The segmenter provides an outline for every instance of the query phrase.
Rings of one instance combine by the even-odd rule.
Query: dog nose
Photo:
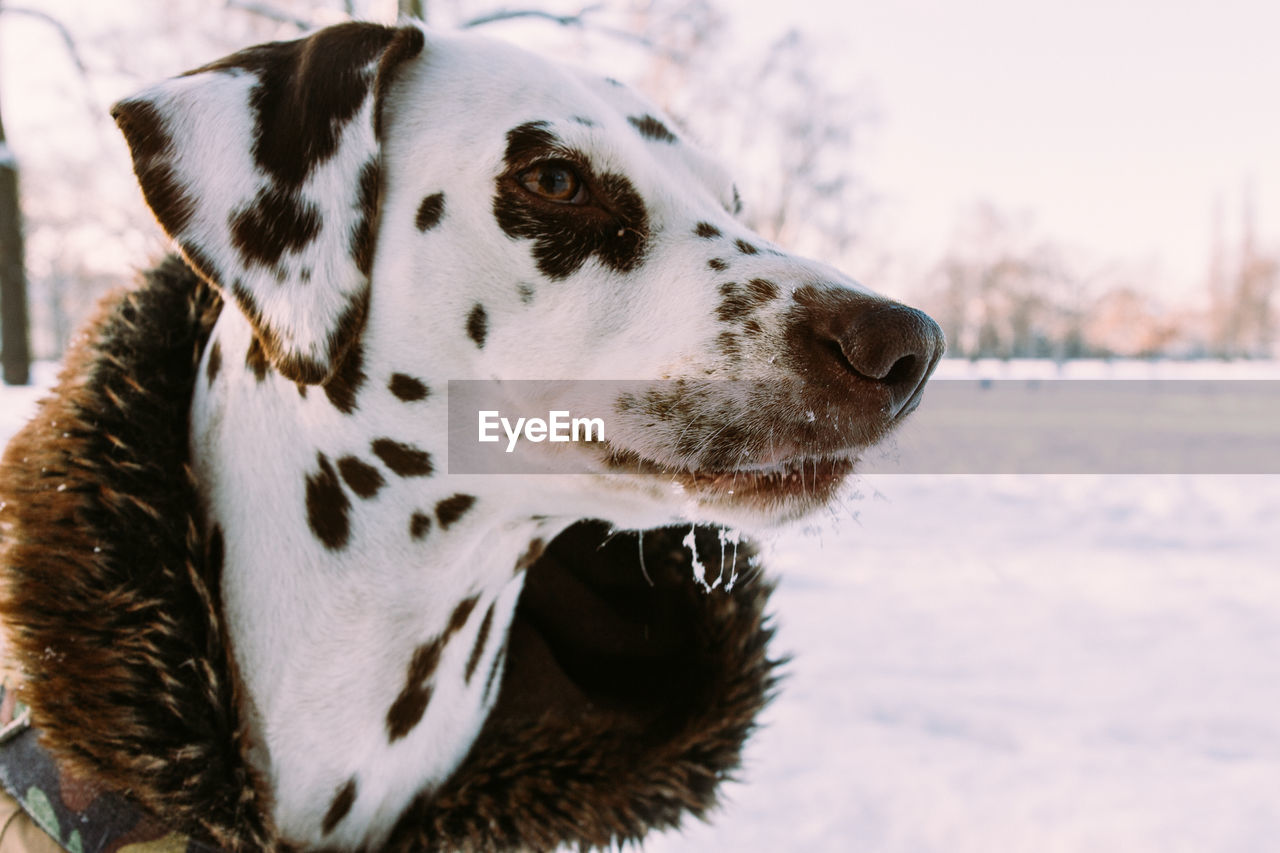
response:
[[[923,312],[895,302],[862,306],[854,311],[838,334],[837,343],[845,368],[861,378],[879,383],[887,387],[893,401],[895,415],[901,414],[909,402],[916,401],[926,379],[932,372],[944,348],[944,336],[936,322]]]
[[[809,341],[807,357],[808,366],[833,379],[838,375],[873,383],[887,392],[890,414],[895,417],[907,414],[918,405],[925,383],[945,349],[945,338],[938,324],[925,313],[897,302],[848,290],[819,290],[815,288],[802,288],[795,293],[799,313],[795,319]]]

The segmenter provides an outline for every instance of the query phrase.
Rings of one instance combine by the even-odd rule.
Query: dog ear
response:
[[[328,380],[361,332],[367,310],[379,195],[381,101],[397,66],[421,53],[425,36],[419,28],[353,23],[326,28],[304,39],[252,47],[116,103],[112,113],[130,146],[135,172],[148,204],[193,268],[235,302],[252,324],[267,355],[281,374],[294,381],[315,384]]]

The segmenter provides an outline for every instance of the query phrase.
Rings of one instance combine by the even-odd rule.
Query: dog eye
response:
[[[532,166],[519,174],[516,178],[526,190],[548,201],[567,204],[584,204],[587,200],[587,194],[582,181],[576,171],[566,163],[556,162],[549,162]]]

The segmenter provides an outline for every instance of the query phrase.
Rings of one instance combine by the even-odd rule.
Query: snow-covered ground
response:
[[[743,784],[730,786],[727,805],[711,822],[649,841],[647,851],[936,851],[940,853],[1087,851],[1273,851],[1280,846],[1280,476],[879,476],[863,478],[829,520],[779,536],[768,545],[767,561],[781,581],[775,604],[779,633],[776,650],[792,653],[788,679],[748,751]],[[1,389],[0,440],[17,428],[37,396],[26,389]],[[1277,365],[1233,368],[1156,369],[1193,378],[1276,378]],[[1055,367],[951,364],[943,375],[1029,375]],[[1147,377],[1149,366],[1078,368],[1087,376]]]

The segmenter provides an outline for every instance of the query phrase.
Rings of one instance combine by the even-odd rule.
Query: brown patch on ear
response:
[[[184,75],[206,75],[176,99],[172,85],[118,103],[112,111],[130,145],[139,184],[162,226],[176,240],[194,268],[213,284],[224,285],[253,325],[269,361],[283,375],[296,383],[325,383],[363,327],[368,302],[367,279],[372,264],[377,231],[379,138],[382,120],[382,103],[399,65],[419,54],[425,41],[420,29],[353,23],[326,28],[299,40],[254,46]],[[207,193],[216,176],[187,174],[178,167],[186,162],[184,150],[198,143],[245,146],[246,167],[266,179],[253,199],[241,198],[216,210]],[[205,81],[226,80],[221,75],[248,75],[253,82],[244,105],[252,124],[252,139],[197,140],[191,137],[191,118],[209,118],[198,87]],[[320,165],[332,162],[350,127],[363,116],[370,123],[357,134],[364,161],[342,162],[352,199],[351,212],[324,216],[306,184]],[[272,313],[268,323],[260,309],[269,303],[270,272],[288,276],[284,285],[333,288],[335,301],[307,296],[305,311],[324,311],[323,316],[305,317]],[[341,246],[356,267],[332,281],[309,281],[318,259],[307,256],[303,270],[281,263],[297,253],[327,254]],[[232,250],[211,256],[201,247],[221,244],[229,238]],[[332,230],[349,231],[348,240],[332,239]],[[316,238],[325,236],[325,248],[317,249]],[[321,268],[337,269],[320,258]]]
[[[253,150],[254,162],[284,187],[298,188],[314,168],[335,154],[344,125],[356,116],[373,83],[367,68],[395,39],[399,29],[367,23],[347,23],[325,28],[306,38],[251,47],[189,73],[249,71],[260,80],[251,92],[250,105],[256,117]]]
[[[175,236],[186,227],[197,205],[186,188],[178,179],[167,160],[176,154],[162,114],[150,102],[135,100],[122,100],[112,108],[111,114],[125,137],[133,158],[134,171],[147,203],[165,230]]]
[[[352,256],[359,270],[367,277],[371,272],[377,224],[379,218],[380,176],[380,167],[377,159],[370,159],[362,168],[358,184],[357,208],[360,212],[359,217],[353,226],[350,239]]]
[[[367,317],[369,294],[369,288],[367,284],[349,298],[347,306],[329,334],[327,345],[329,356],[326,364],[307,357],[285,351],[275,330],[265,322],[252,293],[237,279],[232,285],[232,294],[255,330],[260,347],[279,372],[291,381],[314,385],[326,382],[342,365],[342,358],[348,348],[358,340]]]
[[[387,92],[394,78],[394,73],[402,64],[415,58],[422,52],[425,42],[423,32],[415,26],[398,28],[390,44],[383,53],[374,82],[375,110],[373,121],[375,134],[380,140],[383,135],[383,115],[382,110]]]
[[[233,213],[229,222],[232,245],[238,250],[245,265],[269,267],[278,263],[286,251],[296,251],[306,246],[319,234],[322,224],[321,215],[316,205],[302,198],[296,190],[289,190],[278,187],[262,188],[253,199]],[[278,280],[284,281],[278,273]]]

